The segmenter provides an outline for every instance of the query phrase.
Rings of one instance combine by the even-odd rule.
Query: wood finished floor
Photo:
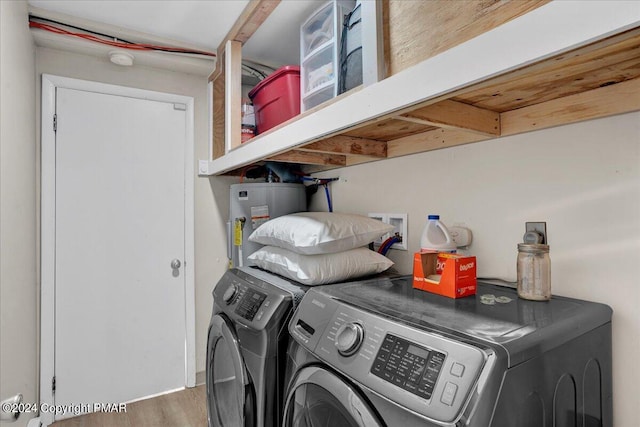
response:
[[[206,396],[205,385],[127,404],[126,413],[94,413],[78,416],[53,423],[51,427],[206,427],[207,423]]]

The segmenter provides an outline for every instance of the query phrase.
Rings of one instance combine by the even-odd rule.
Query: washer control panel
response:
[[[446,354],[416,344],[392,334],[387,334],[384,339],[379,349],[370,371],[372,374],[427,400],[431,399],[436,382],[446,358]]]
[[[366,387],[394,402],[438,423],[456,423],[470,400],[488,354],[480,348],[437,333],[431,330],[419,329],[402,321],[366,311],[327,296],[316,289],[311,289],[304,297],[289,325],[289,331],[294,339],[318,358],[356,383]]]

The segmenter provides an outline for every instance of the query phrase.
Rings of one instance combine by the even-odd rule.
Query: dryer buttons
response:
[[[449,406],[451,406],[452,405],[456,395],[458,388],[456,384],[449,382],[448,381],[445,385],[441,398],[441,402]]]
[[[253,320],[259,308],[264,300],[266,299],[267,295],[263,293],[253,290],[246,290],[245,292],[241,292],[242,294],[238,305],[235,311],[235,313],[248,320],[251,321]]]
[[[462,377],[463,374],[465,369],[465,366],[457,362],[452,364],[450,371],[450,373],[454,376],[458,377]]]

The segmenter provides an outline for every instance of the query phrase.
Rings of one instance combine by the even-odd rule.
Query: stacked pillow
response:
[[[266,222],[252,233],[249,240],[266,246],[253,253],[248,257],[256,266],[307,285],[317,285],[337,282],[382,272],[394,264],[386,257],[368,249],[367,245],[376,239],[393,230],[393,227],[380,221],[359,215],[323,212],[304,212],[279,217]]]

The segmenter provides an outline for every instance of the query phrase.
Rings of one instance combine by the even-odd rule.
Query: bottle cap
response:
[[[428,220],[439,220],[439,215],[435,215],[432,214],[428,215]]]

